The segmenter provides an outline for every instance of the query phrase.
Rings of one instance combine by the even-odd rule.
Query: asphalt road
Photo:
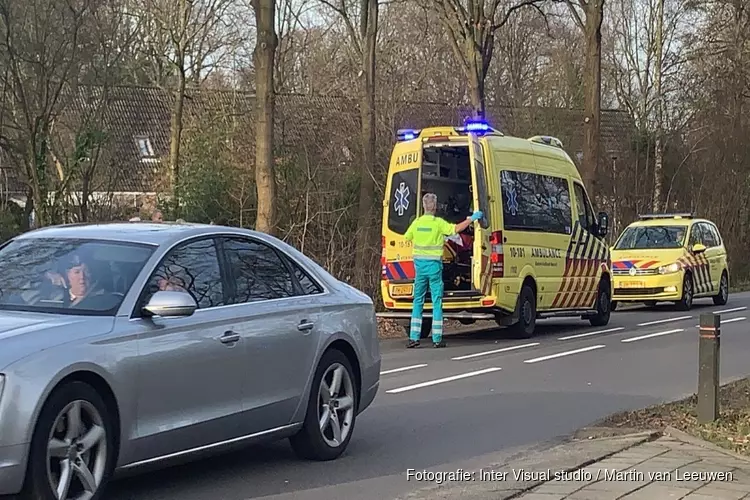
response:
[[[724,380],[747,375],[750,356],[750,293],[732,294],[727,306],[717,307],[709,300],[697,300],[692,311],[680,312],[669,305],[613,313],[609,326],[595,329],[579,319],[539,321],[539,336],[523,341],[505,339],[500,328],[444,336],[449,348],[433,349],[428,341],[421,349],[405,350],[403,341],[382,341],[383,360],[381,390],[372,406],[358,418],[349,450],[337,462],[313,463],[296,460],[286,442],[266,445],[114,482],[107,500],[176,500],[317,499],[384,500],[430,484],[406,480],[406,469],[451,470],[485,466],[501,456],[559,438],[618,410],[639,408],[667,399],[676,399],[694,392],[697,385],[698,316],[703,312],[722,312],[721,374]]]

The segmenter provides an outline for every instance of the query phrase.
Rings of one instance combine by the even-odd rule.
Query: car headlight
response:
[[[658,270],[659,274],[667,274],[679,272],[682,268],[680,263],[675,263],[665,266],[660,266]]]

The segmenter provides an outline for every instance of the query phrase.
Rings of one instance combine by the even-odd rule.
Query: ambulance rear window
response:
[[[416,217],[417,204],[419,200],[418,187],[418,175],[419,169],[415,168],[399,172],[393,174],[387,211],[388,215],[388,228],[395,233],[402,235],[406,233],[410,224]]]

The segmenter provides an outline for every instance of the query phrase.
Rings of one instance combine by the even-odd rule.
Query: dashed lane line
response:
[[[726,320],[722,320],[721,323],[721,325],[728,323],[736,322],[738,321],[742,321],[748,319],[745,317],[738,317],[734,318],[731,318]],[[696,325],[695,327],[700,329],[700,325]]]
[[[617,327],[615,328],[583,333],[557,338],[561,341],[587,337],[590,336],[608,333],[624,330],[626,327]]]
[[[538,342],[512,346],[493,350],[480,352],[462,356],[450,358],[453,360],[462,360],[474,358],[489,355],[505,352],[516,350],[524,348],[533,347],[541,344]]]
[[[381,370],[380,375],[384,375],[388,374],[401,372],[411,370],[428,366],[427,364],[416,364],[418,365],[414,365],[398,368],[382,371]]]
[[[523,361],[525,363],[534,363],[547,360],[580,353],[594,350],[604,348],[606,345],[595,345],[587,347],[570,351],[566,351],[554,354],[531,359]]]
[[[659,332],[623,339],[622,338],[621,342],[626,343],[657,337],[677,333],[684,332],[684,329],[675,329],[667,331]]]
[[[692,316],[680,316],[682,317],[669,318],[642,323],[640,323],[636,326],[642,327],[645,326],[649,326],[653,325],[686,320],[692,318]]]
[[[725,314],[729,313],[742,311],[747,309],[747,306],[742,306],[744,307],[740,307],[729,309],[719,311],[715,311],[714,314]]]
[[[494,367],[476,371],[452,376],[420,383],[394,389],[387,390],[386,393],[395,394],[408,391],[431,386],[449,382],[462,379],[481,375],[494,372],[501,370],[501,367]]]

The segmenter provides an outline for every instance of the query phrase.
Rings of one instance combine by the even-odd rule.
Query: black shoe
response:
[[[415,348],[420,346],[420,342],[418,341],[416,341],[410,340],[407,345],[406,347],[409,348]]]
[[[442,348],[446,347],[446,343],[443,341],[439,341],[441,342],[436,342],[438,343],[433,342],[433,347],[436,348]]]

